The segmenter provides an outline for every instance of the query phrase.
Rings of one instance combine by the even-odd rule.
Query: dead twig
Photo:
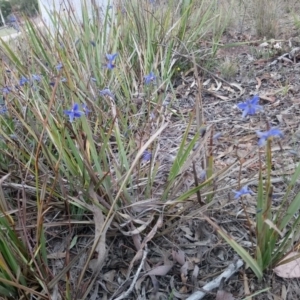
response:
[[[234,263],[230,264],[224,272],[212,281],[203,286],[202,291],[198,291],[194,293],[185,300],[197,300],[201,299],[210,291],[220,286],[220,284],[225,277],[225,281],[229,279],[238,269],[242,267],[243,263],[244,262],[240,259]]]

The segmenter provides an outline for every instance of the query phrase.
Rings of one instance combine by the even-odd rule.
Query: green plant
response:
[[[271,182],[272,176],[272,136],[281,136],[282,134],[277,128],[272,128],[268,131],[263,133],[259,133],[259,146],[266,144],[266,167],[264,172],[260,164],[259,181],[257,195],[255,242],[252,239],[252,253],[248,252],[235,241],[218,226],[207,217],[206,219],[246,262],[256,275],[258,279],[262,279],[263,273],[266,269],[273,267],[280,262],[287,252],[292,250],[294,241],[289,237],[299,234],[299,230],[300,217],[294,214],[300,209],[300,191],[293,197],[291,193],[296,183],[300,176],[300,165],[297,166],[293,175],[287,187],[286,192],[282,200],[279,208],[274,208],[272,204],[273,196],[273,187]],[[246,186],[236,193],[236,198],[241,198],[242,203],[249,228],[251,228],[251,222],[247,213],[243,199],[244,195],[253,193]],[[250,107],[245,107],[252,114],[256,113]]]
[[[164,181],[158,156],[161,148],[166,147],[160,137],[170,125],[167,116],[170,112],[159,91],[172,91],[171,78],[175,72],[174,66],[183,58],[178,54],[196,51],[200,39],[212,34],[211,28],[218,18],[214,14],[212,1],[208,3],[190,0],[181,4],[176,1],[171,1],[160,9],[148,3],[142,4],[138,1],[128,1],[124,7],[111,12],[108,7],[102,18],[94,10],[91,16],[83,6],[82,24],[77,23],[70,11],[67,19],[56,13],[51,14],[54,30],[36,27],[32,21],[27,20],[24,32],[18,39],[2,44],[2,54],[7,57],[7,63],[1,70],[3,75],[2,90],[5,101],[1,107],[0,124],[0,169],[2,175],[2,227],[0,251],[4,257],[0,263],[0,293],[8,297],[29,299],[31,294],[47,300],[53,288],[57,288],[63,299],[87,299],[95,279],[103,266],[106,249],[106,232],[113,221],[118,226],[135,214],[131,206],[148,199],[154,198],[167,208],[187,199],[205,187],[210,186],[215,177],[212,171],[213,164],[210,152],[209,178],[192,189],[182,192],[184,172],[194,159],[193,151],[200,138],[200,131],[189,139],[189,131],[194,124],[195,117],[193,112],[188,120],[182,118],[185,128],[178,151],[168,171],[168,177]],[[47,237],[51,234],[50,227],[67,227],[65,267],[54,275],[50,270],[48,258],[51,243]],[[73,259],[69,260],[72,244],[77,241],[70,233],[93,215],[95,226],[95,236],[90,247],[85,246]],[[76,274],[76,282],[71,281],[69,272],[88,249],[88,256],[83,267]],[[98,255],[92,276],[86,285],[88,264],[97,251]],[[145,95],[141,103],[134,103],[132,95],[138,93]],[[62,221],[46,221],[57,215],[62,215]],[[2,253],[14,253],[5,257]],[[150,210],[156,215],[155,207]],[[215,36],[215,46],[219,42]],[[18,222],[20,228],[13,227]]]
[[[220,64],[219,70],[222,76],[223,77],[228,80],[229,79],[231,79],[237,74],[238,70],[238,66],[237,64],[234,60],[227,57],[226,57],[224,61]]]

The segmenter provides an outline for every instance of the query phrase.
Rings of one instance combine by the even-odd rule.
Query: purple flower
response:
[[[257,136],[258,134],[259,140],[258,144],[260,147],[264,146],[268,138],[275,137],[283,137],[283,133],[279,129],[275,128],[272,127],[269,131],[263,132],[257,131]]]
[[[108,61],[112,61],[115,60],[115,59],[118,55],[118,53],[113,53],[115,54],[106,54],[106,58]]]
[[[143,153],[142,158],[142,160],[147,162],[151,160],[152,156],[151,152],[150,152],[147,150],[146,149]]]
[[[25,84],[29,82],[29,81],[25,76],[21,76],[20,81],[19,79],[19,84],[20,86],[24,86]]]
[[[15,22],[17,22],[17,19],[15,15],[12,14],[8,16],[8,21],[12,23]]]
[[[54,67],[57,69],[55,70],[59,71],[63,68],[63,64],[61,63],[60,63]]]
[[[83,110],[86,115],[89,115],[87,114],[91,112],[91,110],[89,110],[86,104],[83,104],[82,107]]]
[[[154,111],[150,113],[150,119],[151,121],[155,120],[156,116]]]
[[[151,71],[148,75],[144,76],[144,80],[146,85],[151,83],[151,82],[155,81],[157,77],[156,78],[155,74]]]
[[[202,170],[200,174],[200,180],[202,181],[206,180],[207,176],[207,174],[206,170]]]
[[[262,108],[259,104],[258,106],[259,99],[258,95],[256,95],[251,99],[249,99],[244,102],[239,103],[238,102],[237,107],[243,111],[242,118],[244,118],[248,115],[254,115],[257,111],[262,110]]]
[[[6,86],[4,88],[3,86],[2,92],[5,96],[6,95],[10,93],[12,91],[10,87]]]
[[[113,99],[115,98],[114,94],[111,92],[109,88],[105,88],[105,89],[99,91],[100,95],[103,96],[108,96],[112,98]]]
[[[1,105],[0,108],[0,115],[2,115],[6,113],[7,111],[7,107],[5,105]]]
[[[72,108],[71,110],[64,110],[64,113],[69,116],[70,123],[71,121],[72,123],[75,118],[79,118],[85,113],[79,110],[79,104],[75,103]]]
[[[118,53],[113,53],[115,54],[106,54],[107,63],[106,66],[109,70],[113,69],[115,67],[114,62],[115,59],[118,55]]]
[[[234,191],[235,194],[234,199],[237,199],[244,195],[251,194],[249,195],[253,195],[253,192],[250,190],[249,190],[248,186],[244,186],[241,190],[237,191]]]
[[[31,75],[32,79],[32,80],[40,82],[41,80],[41,76],[37,74],[33,74]]]
[[[67,82],[67,79],[64,77],[63,76],[60,80],[60,82]],[[55,81],[52,81],[48,84],[53,87],[55,86]]]

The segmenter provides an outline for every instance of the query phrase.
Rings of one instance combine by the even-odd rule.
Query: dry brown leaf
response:
[[[217,293],[216,298],[216,300],[233,300],[235,299],[232,294],[223,290],[219,290]]]
[[[187,283],[188,278],[187,274],[185,274],[181,273],[181,280],[184,285],[188,284]],[[183,293],[182,289],[180,292]],[[186,293],[186,291],[183,292]]]
[[[54,253],[48,254],[47,257],[49,259],[61,259],[66,257],[66,252],[56,252]]]
[[[300,276],[300,253],[296,252],[291,252],[282,259],[281,261],[278,266],[276,266],[273,270],[276,274],[278,276],[284,278],[299,278]],[[293,260],[286,262],[288,263],[280,264],[283,262],[291,259]]]
[[[176,288],[174,282],[174,276],[172,276],[170,282],[171,289],[172,291],[173,297],[176,297],[178,299],[187,299],[187,298],[189,295],[185,293],[180,293]]]
[[[256,77],[257,82],[258,84],[256,86],[257,91],[261,86],[262,82],[260,78],[258,77]]]
[[[217,93],[209,89],[208,91],[214,96],[217,98],[218,98],[222,100],[224,100],[224,101],[229,99],[229,97],[224,96],[220,95]]]
[[[245,90],[240,84],[236,83],[231,83],[231,86],[234,87],[240,91],[239,97],[240,96],[242,96],[244,94]]]
[[[142,243],[142,247],[143,249],[147,242],[148,242],[153,238],[156,233],[158,228],[162,227],[163,223],[163,219],[162,215],[160,215],[155,225],[145,238]]]
[[[184,265],[185,261],[185,253],[181,250],[178,251],[178,252],[174,250],[172,250],[172,254],[173,260],[177,262],[181,265]]]
[[[111,222],[113,218],[112,218],[107,222],[105,227],[103,227],[104,221],[104,217],[102,211],[98,206],[94,205],[93,206],[93,211],[95,226],[95,237],[94,242],[95,251],[97,254],[97,258],[90,261],[89,266],[93,271],[94,272],[95,272],[99,271],[102,267],[102,265],[106,257],[107,252],[106,249],[106,232],[109,227]]]
[[[135,234],[137,235],[133,235],[132,239],[133,239],[134,244],[137,250],[139,250],[143,247],[141,247],[141,242],[142,238],[141,238],[140,234]],[[132,229],[134,227],[132,223],[131,225]]]
[[[287,290],[287,289],[285,285],[283,283],[281,293],[281,298],[282,300],[286,300],[287,298],[287,293],[288,295]]]
[[[139,234],[147,228],[148,226],[152,221],[154,217],[154,214],[152,214],[150,218],[146,221],[148,222],[142,222],[144,223],[140,226],[136,228],[136,227],[132,230],[128,231],[125,231],[120,229],[120,230],[123,234],[127,236],[131,236]]]
[[[196,263],[194,266],[194,269],[192,275],[192,279],[193,283],[195,283],[198,277],[199,271],[200,269]]]
[[[128,270],[127,275],[127,279],[129,278],[130,274],[135,262],[140,259],[141,259],[143,251],[142,251],[146,244],[148,242],[152,239],[157,231],[157,229],[161,227],[163,223],[163,218],[161,214],[158,219],[156,224],[144,239],[142,243],[140,241],[140,235],[133,235],[134,242],[136,247],[138,251],[134,257],[131,261]],[[134,228],[133,224],[132,227],[133,228]]]
[[[275,102],[276,99],[274,95],[260,95],[260,98],[267,101],[272,102],[272,103]]]
[[[189,263],[187,260],[182,267],[180,269],[181,274],[185,275],[185,277],[188,273],[189,267]]]
[[[109,292],[113,293],[114,292],[116,288],[115,281],[116,270],[112,270],[108,272],[103,275],[103,280],[106,281],[106,288]]]
[[[187,285],[184,285],[180,288],[179,292],[183,294],[187,293],[188,291],[187,287],[185,286]],[[182,282],[185,284],[186,284],[186,280],[188,279],[185,279],[185,283],[182,278]]]
[[[264,222],[271,228],[275,230],[282,238],[284,235],[272,221],[268,219],[267,218]]]
[[[169,264],[171,265],[164,265],[156,267],[152,269],[148,272],[145,275],[145,276],[150,275],[164,276],[170,271],[173,266],[173,264]]]

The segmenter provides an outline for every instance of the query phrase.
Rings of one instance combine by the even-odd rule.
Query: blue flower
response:
[[[37,74],[33,74],[31,75],[32,79],[32,80],[40,82],[41,80],[41,76]]]
[[[71,121],[72,123],[75,118],[79,118],[85,113],[79,110],[79,104],[75,103],[72,108],[71,110],[64,110],[64,113],[69,116],[70,123]]]
[[[0,108],[0,115],[2,115],[6,113],[7,111],[7,107],[5,105],[1,105]]]
[[[248,186],[244,186],[241,190],[237,191],[234,191],[235,193],[234,199],[237,199],[244,195],[251,194],[249,195],[253,195],[253,192],[250,190],[249,190]]]
[[[262,108],[259,104],[258,106],[259,99],[258,95],[256,95],[251,99],[249,99],[244,102],[239,103],[238,102],[237,107],[243,111],[242,117],[244,118],[248,115],[254,115],[257,111],[262,110]]]
[[[89,115],[87,114],[91,112],[91,110],[89,110],[86,104],[83,104],[82,107],[83,110],[86,115]]]
[[[157,77],[156,78],[155,74],[151,71],[148,75],[144,76],[144,80],[146,85],[151,83],[151,82],[155,81]]]
[[[147,150],[146,149],[143,153],[142,158],[142,160],[147,162],[151,160],[152,156],[151,152],[150,152]]]
[[[200,180],[202,181],[206,180],[207,176],[207,174],[206,170],[202,170],[200,174]]]
[[[258,144],[260,147],[265,145],[266,142],[268,138],[275,137],[283,137],[283,133],[279,129],[275,128],[271,128],[269,131],[263,132],[257,131],[257,134],[259,138],[259,140]]]
[[[57,69],[55,70],[59,71],[63,68],[63,64],[61,63],[60,63],[54,67]]]
[[[29,82],[29,81],[25,76],[21,76],[20,81],[19,79],[19,84],[20,86],[24,86],[25,84]]]
[[[99,91],[100,95],[103,96],[108,96],[114,99],[115,97],[113,93],[111,92],[109,88],[105,88],[105,89]]]
[[[5,96],[6,95],[10,93],[12,91],[10,87],[6,86],[4,88],[3,86],[2,92]]]
[[[97,82],[97,79],[95,77],[91,77],[91,79],[93,82]]]
[[[107,62],[106,67],[111,70],[112,69],[115,67],[114,63],[113,63],[115,59],[118,55],[118,53],[113,53],[115,54],[106,54],[106,56]]]
[[[8,22],[14,23],[12,22],[17,22],[17,19],[15,15],[12,14],[8,16]]]
[[[154,111],[153,110],[150,114],[150,120],[152,121],[156,119],[156,116]]]
[[[67,82],[67,79],[64,77],[63,76],[60,80],[60,82]],[[53,87],[55,86],[55,81],[52,81],[48,84]]]
[[[106,58],[108,61],[112,61],[115,60],[115,59],[118,55],[118,53],[113,53],[115,54],[106,54]]]

